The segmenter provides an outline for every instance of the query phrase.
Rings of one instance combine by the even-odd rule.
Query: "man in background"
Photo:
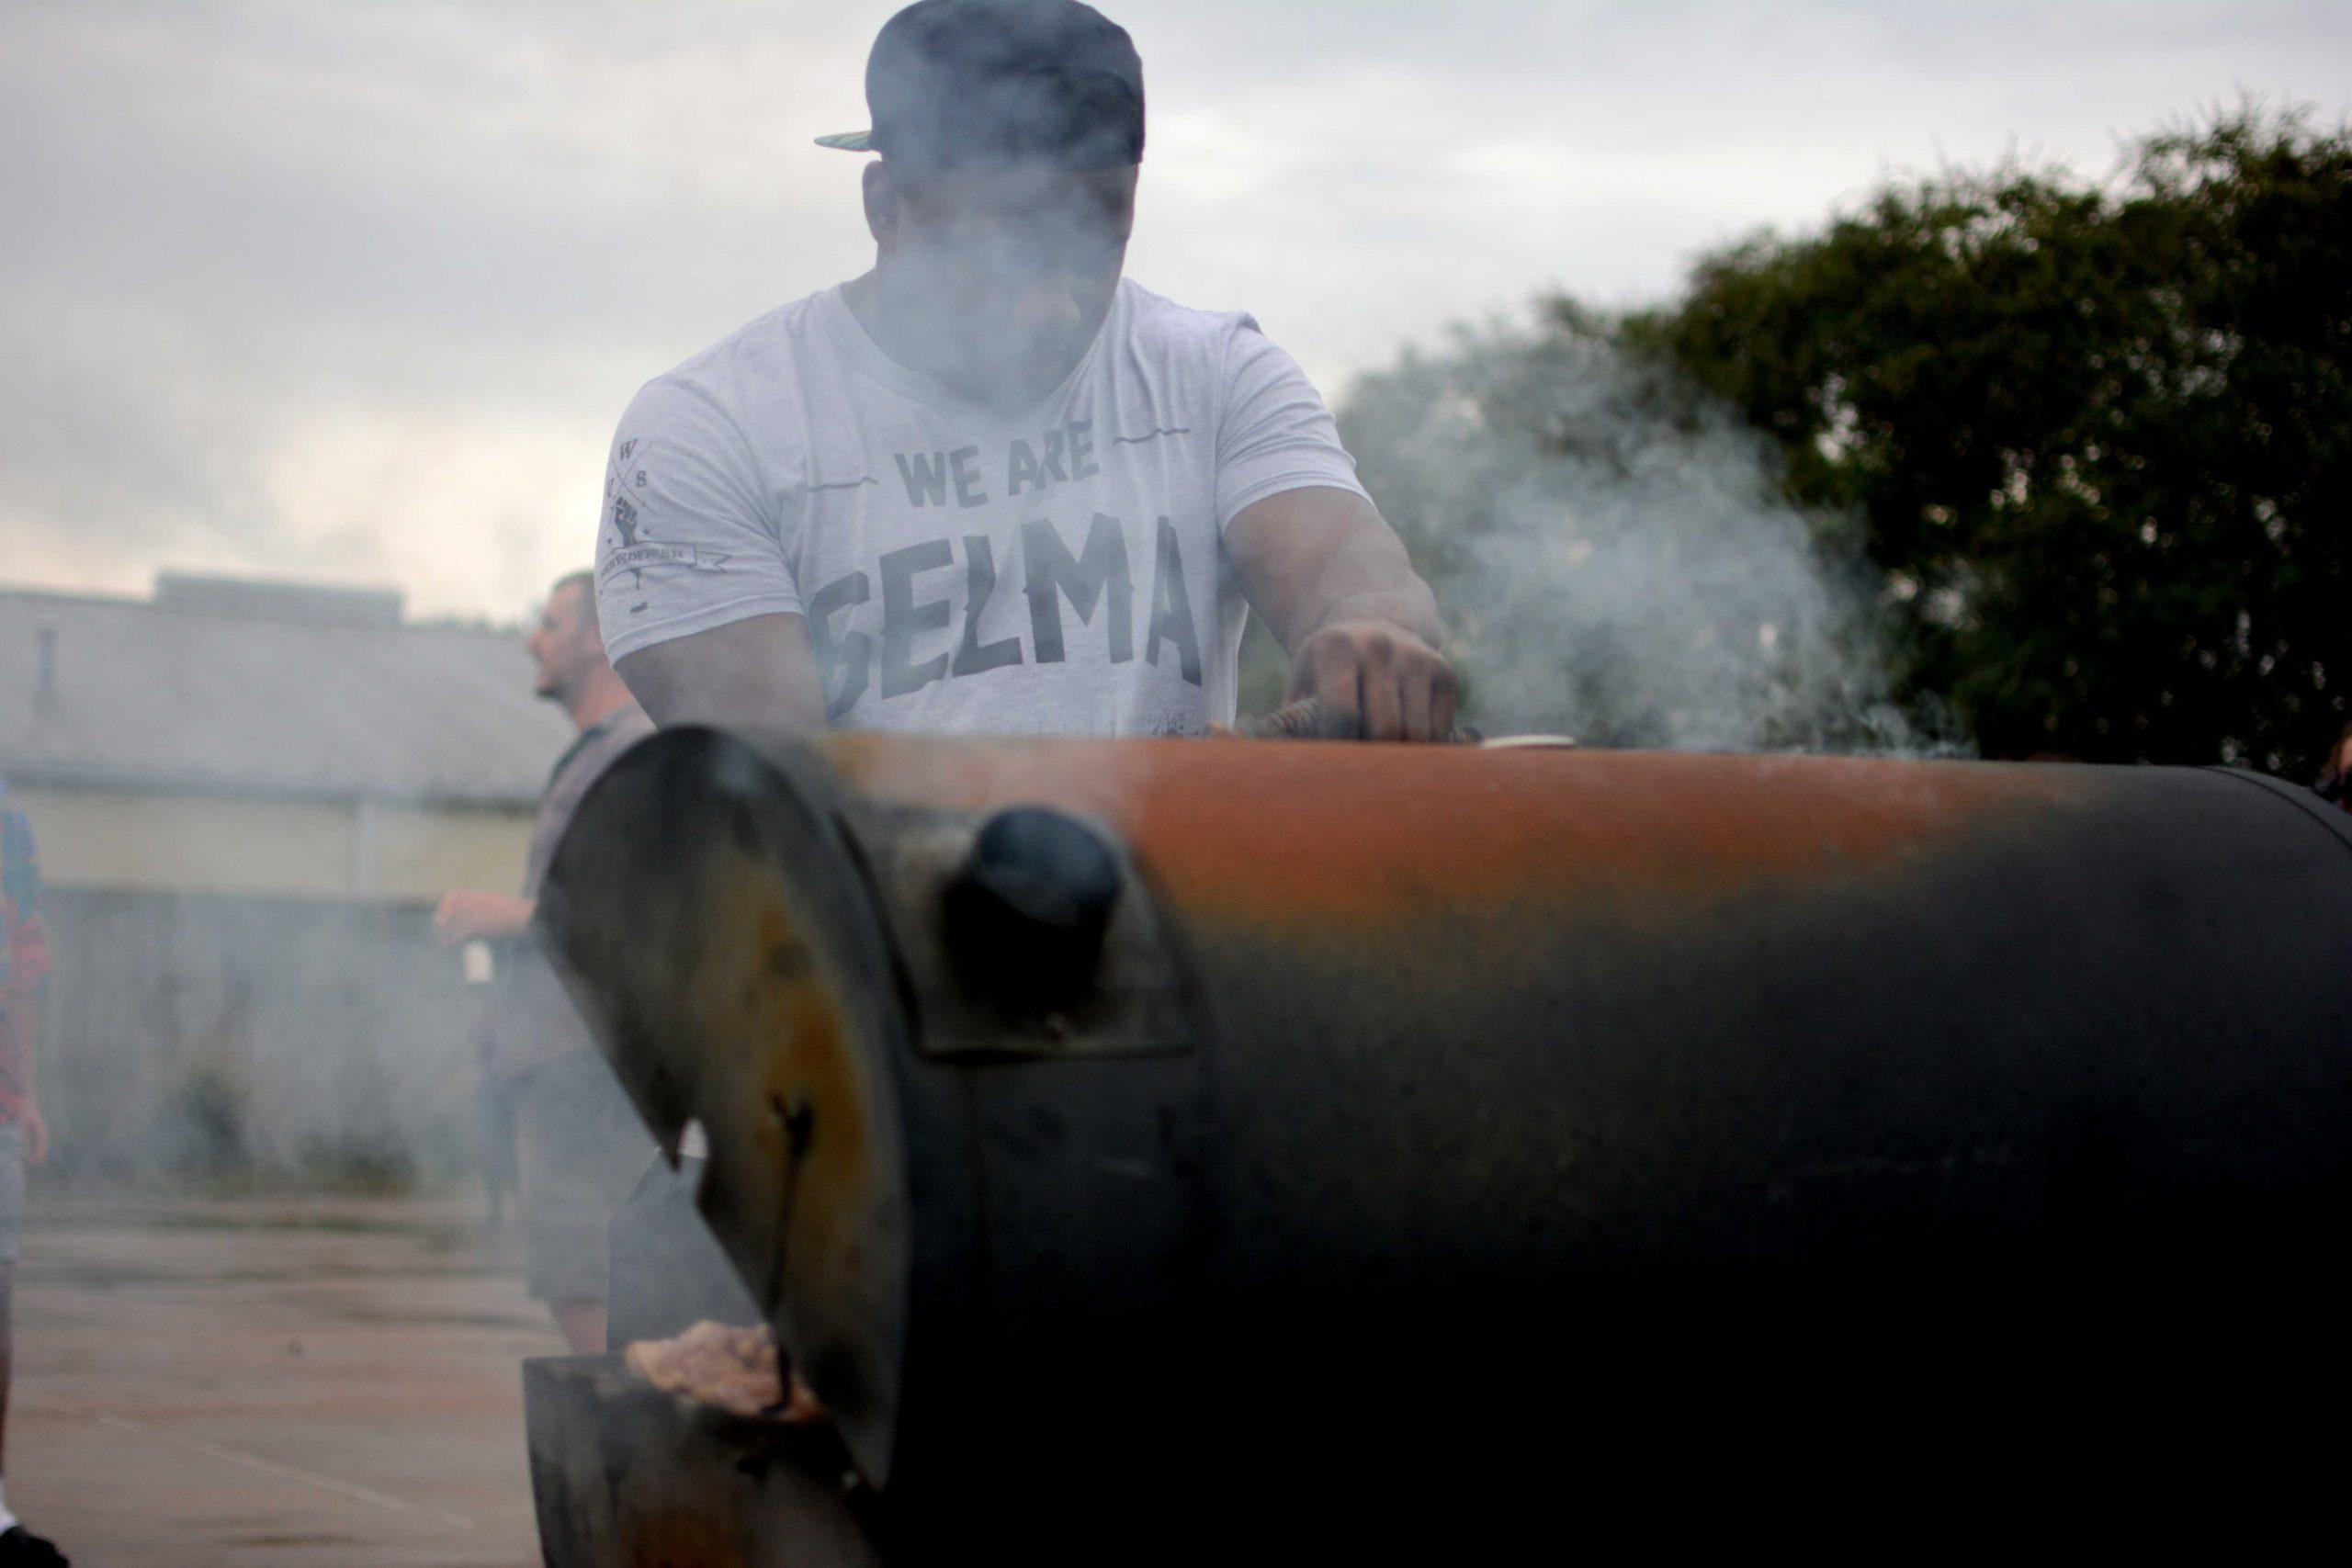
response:
[[[25,1197],[27,1167],[45,1159],[49,1133],[37,1103],[36,1064],[39,1028],[50,966],[47,938],[40,906],[41,884],[32,835],[27,819],[0,798],[0,1568],[61,1565],[67,1561],[51,1542],[26,1530],[9,1508],[5,1494],[6,1413],[13,1359],[13,1273]]]
[[[557,581],[526,647],[537,665],[536,693],[562,705],[579,732],[552,770],[535,825],[520,895],[463,888],[446,895],[435,917],[438,933],[452,945],[482,939],[498,945],[503,959],[494,987],[486,1069],[509,1098],[514,1119],[519,1208],[526,1275],[532,1295],[547,1303],[574,1352],[601,1352],[605,1345],[609,1265],[608,1232],[614,1214],[651,1160],[652,1143],[543,953],[530,939],[529,926],[551,857],[583,795],[612,761],[654,728],[607,661],[590,572],[580,571]]]

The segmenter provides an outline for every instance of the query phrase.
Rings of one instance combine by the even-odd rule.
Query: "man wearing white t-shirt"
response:
[[[599,616],[616,667],[655,720],[1067,735],[1189,735],[1234,717],[1237,655],[1248,607],[1262,614],[1292,658],[1291,690],[1372,739],[1429,739],[1451,733],[1454,690],[1430,593],[1358,481],[1328,410],[1295,364],[1243,314],[1189,310],[1121,277],[1145,136],[1141,66],[1125,31],[1075,0],[921,0],[884,26],[866,69],[873,129],[824,142],[882,155],[865,171],[865,212],[878,250],[873,271],[766,315],[643,388],[616,433],[598,540]]]

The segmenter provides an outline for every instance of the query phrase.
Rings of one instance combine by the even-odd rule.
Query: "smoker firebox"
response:
[[[535,1501],[546,1568],[743,1568],[782,1562],[799,1568],[870,1568],[877,1561],[850,1503],[848,1456],[831,1428],[741,1420],[657,1390],[623,1370],[618,1356],[535,1357],[525,1363],[526,1410]]]

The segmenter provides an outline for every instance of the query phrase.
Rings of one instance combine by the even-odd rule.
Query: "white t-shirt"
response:
[[[833,288],[766,315],[642,389],[622,421],[612,451],[596,552],[600,623],[613,656],[765,613],[806,615],[834,725],[868,728],[1086,735],[1189,734],[1234,717],[1236,659],[1247,612],[1222,547],[1224,528],[1247,506],[1282,491],[1322,485],[1363,493],[1328,410],[1292,357],[1263,337],[1250,316],[1184,309],[1125,281],[1094,344],[1063,385],[1024,413],[989,412],[882,354]]]

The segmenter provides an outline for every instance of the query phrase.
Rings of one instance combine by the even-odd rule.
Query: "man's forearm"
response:
[[[1331,625],[1358,620],[1381,622],[1408,633],[1433,649],[1442,647],[1442,632],[1433,594],[1393,538],[1372,537],[1352,541],[1326,561],[1308,597],[1309,615],[1296,636],[1299,641]]]
[[[1401,539],[1366,499],[1351,491],[1321,487],[1278,493],[1244,510],[1227,529],[1227,543],[1244,592],[1287,651],[1295,659],[1310,639],[1329,627],[1353,621],[1372,622],[1406,634],[1433,649],[1442,637],[1434,598],[1413,567]]]
[[[825,694],[803,617],[796,613],[758,616],[635,651],[616,661],[615,667],[647,714],[662,728],[694,724],[789,729],[820,728],[826,723]]]
[[[479,939],[507,940],[526,936],[536,909],[536,898],[477,889],[459,889],[445,896],[435,914],[435,928],[444,942],[459,942]]]
[[[1452,734],[1457,679],[1441,651],[1442,629],[1433,595],[1412,565],[1402,541],[1366,498],[1353,491],[1312,487],[1271,496],[1244,509],[1227,527],[1227,544],[1242,589],[1290,655],[1289,697],[1315,697],[1333,717],[1351,722],[1367,739],[1440,740]]]
[[[1359,590],[1334,597],[1326,604],[1304,634],[1308,637],[1327,626],[1349,621],[1372,621],[1385,624],[1410,634],[1433,649],[1442,648],[1442,632],[1431,592],[1416,579],[1409,587]]]
[[[510,896],[507,901],[502,903],[482,924],[477,934],[493,940],[514,940],[529,935],[537,906],[537,898]]]

